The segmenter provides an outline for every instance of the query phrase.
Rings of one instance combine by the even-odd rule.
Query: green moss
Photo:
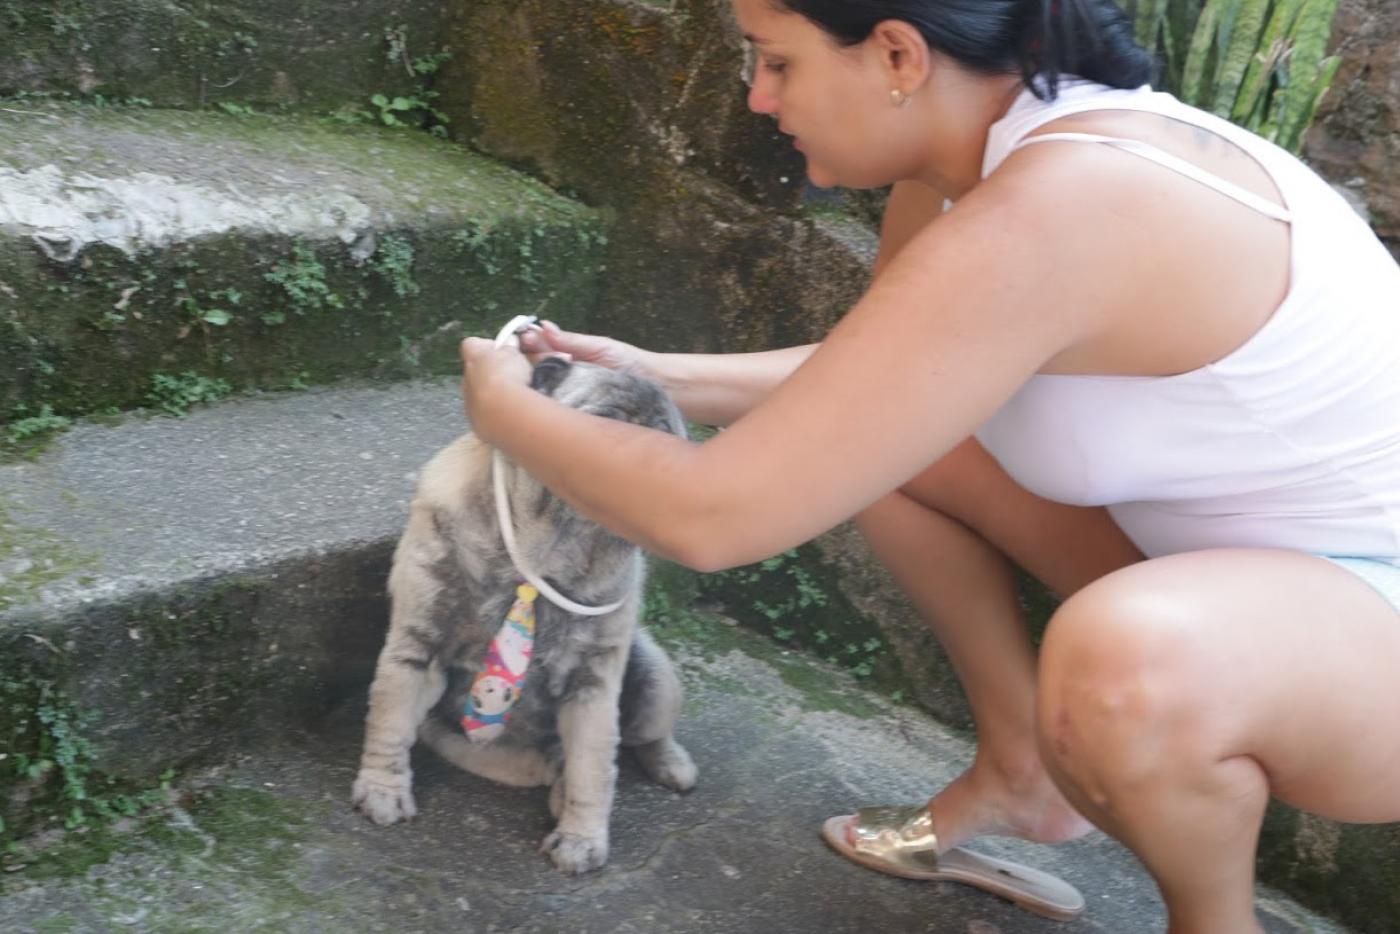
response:
[[[0,0],[0,94],[19,92],[78,95],[95,102],[138,99],[163,106],[192,108],[225,104],[322,110],[364,100],[375,91],[392,96],[422,92],[421,77],[436,58],[424,46],[435,34],[436,9],[430,4],[405,4],[394,9],[392,26],[385,22],[386,8],[372,4],[345,4],[330,18],[314,5],[278,3],[273,0],[234,0],[222,3],[151,0]],[[390,32],[398,44],[394,57],[383,54],[391,49]]]
[[[0,498],[0,611],[33,601],[45,586],[70,576],[81,570],[95,565],[97,559],[47,530],[24,525],[13,518],[4,501]]]
[[[47,139],[42,121],[20,127],[0,150],[0,160],[21,168],[47,158],[58,141],[77,161],[102,159],[92,140],[161,134],[196,163],[212,158],[230,185],[258,193],[260,172],[275,162],[286,173],[326,173],[379,217],[417,218],[399,228],[368,232],[355,244],[234,230],[128,255],[110,246],[89,246],[72,264],[48,263],[16,240],[0,240],[0,282],[25,302],[0,291],[0,351],[10,365],[0,369],[0,422],[25,420],[47,411],[53,419],[150,404],[152,375],[193,373],[212,386],[223,380],[233,391],[308,386],[351,376],[397,378],[457,371],[456,339],[463,333],[493,333],[503,315],[540,308],[573,327],[585,326],[596,294],[597,267],[606,238],[605,218],[503,167],[426,136],[330,126],[304,120],[260,116],[236,119],[143,110],[138,121],[129,112],[47,104],[65,135],[59,141]],[[186,178],[187,169],[153,163],[149,170]],[[360,251],[377,235],[377,249],[367,263]]]
[[[711,661],[736,651],[770,665],[785,684],[801,693],[805,708],[811,710],[834,710],[864,718],[878,715],[882,711],[859,691],[850,688],[830,670],[819,664],[808,653],[787,648],[720,615],[694,607],[706,585],[702,577],[672,564],[655,562],[649,583],[644,608],[644,618],[658,641],[674,651],[694,654]],[[734,681],[733,686],[736,691],[748,692],[752,689]]]
[[[262,790],[232,786],[181,791],[171,789],[151,798],[151,804],[137,818],[118,824],[97,825],[79,832],[69,831],[56,842],[25,841],[10,847],[10,871],[0,883],[23,884],[45,879],[73,879],[83,876],[93,867],[109,863],[115,857],[141,856],[165,864],[164,869],[178,869],[191,863],[207,867],[217,866],[219,872],[251,877],[280,887],[298,854],[292,844],[301,837],[309,822],[306,812]],[[176,909],[171,920],[184,914]]]

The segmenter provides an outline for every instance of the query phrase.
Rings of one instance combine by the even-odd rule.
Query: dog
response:
[[[435,455],[423,470],[389,577],[391,620],[372,683],[360,769],[352,790],[353,804],[376,824],[390,824],[416,816],[409,752],[417,737],[455,766],[512,786],[552,786],[548,805],[558,824],[540,845],[560,871],[573,874],[600,868],[607,860],[618,745],[630,747],[649,778],[679,792],[689,791],[696,783],[697,767],[673,734],[683,695],[670,659],[639,625],[645,567],[641,550],[579,514],[506,458],[503,471],[519,550],[532,571],[570,599],[589,606],[622,604],[603,616],[583,616],[560,609],[541,595],[533,604],[535,627],[523,689],[490,677],[485,656],[495,654],[521,578],[504,546],[491,486],[493,449],[468,433]],[[570,407],[686,437],[685,423],[662,388],[634,374],[548,357],[533,368],[531,387]],[[464,732],[465,709],[485,717],[513,704],[509,718],[480,737]]]

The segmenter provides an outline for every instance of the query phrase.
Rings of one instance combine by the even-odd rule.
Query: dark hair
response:
[[[880,21],[903,20],[919,30],[929,46],[961,63],[965,68],[985,74],[1020,74],[1027,87],[1042,100],[1054,100],[1061,76],[1075,76],[1118,88],[1134,88],[1151,81],[1153,59],[1135,43],[1130,19],[1113,0],[770,0],[776,7],[802,15],[828,33],[838,43],[847,47],[864,41]]]

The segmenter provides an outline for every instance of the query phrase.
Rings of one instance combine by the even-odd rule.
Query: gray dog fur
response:
[[[391,622],[372,685],[361,766],[353,791],[354,805],[377,824],[390,824],[416,815],[409,751],[417,737],[457,767],[514,786],[552,785],[549,806],[558,823],[540,847],[561,871],[578,874],[606,863],[618,744],[632,747],[646,774],[662,785],[684,792],[695,785],[697,768],[672,734],[681,703],[681,687],[667,656],[639,626],[645,563],[639,549],[586,519],[508,461],[506,477],[517,543],[534,571],[570,599],[592,606],[624,601],[616,611],[595,618],[571,614],[540,597],[535,603],[536,636],[526,684],[501,737],[486,743],[469,741],[459,725],[471,682],[510,607],[520,578],[504,548],[490,485],[492,450],[469,433],[439,452],[424,468],[390,575]],[[672,401],[654,384],[627,373],[550,358],[536,366],[530,385],[570,407],[684,436],[684,424]]]

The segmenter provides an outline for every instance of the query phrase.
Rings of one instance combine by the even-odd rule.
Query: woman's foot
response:
[[[989,765],[979,757],[973,766],[940,791],[928,804],[938,839],[938,852],[945,852],[974,837],[984,835],[1002,835],[1043,843],[1059,843],[1082,837],[1093,829],[1093,825],[1078,813],[1061,794],[1038,762],[1027,768],[1008,770]]]

